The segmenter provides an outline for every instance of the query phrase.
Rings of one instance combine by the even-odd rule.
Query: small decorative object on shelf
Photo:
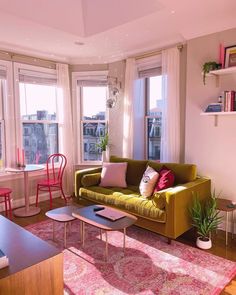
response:
[[[206,112],[222,112],[222,103],[210,103],[207,107],[205,111]]]
[[[224,66],[225,68],[230,67],[236,66],[236,45],[234,45],[232,46],[226,47],[225,49],[224,62]]]
[[[96,144],[96,147],[100,149],[102,153],[102,162],[104,162],[108,160],[107,158],[107,154],[108,150],[107,151],[108,146],[108,142],[109,138],[108,133],[107,131],[104,136],[100,136],[99,141],[100,142]]]
[[[207,74],[211,71],[221,69],[221,67],[222,65],[214,61],[212,61],[204,63],[202,67],[203,77],[203,82],[205,86],[206,83],[206,74]]]

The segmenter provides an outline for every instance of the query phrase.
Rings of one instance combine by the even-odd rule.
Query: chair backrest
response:
[[[65,155],[58,153],[54,154],[53,154],[48,157],[46,165],[47,171],[47,177],[48,179],[52,179],[52,177],[54,181],[62,182],[62,179],[63,175],[67,162]],[[49,176],[52,175],[51,177]]]

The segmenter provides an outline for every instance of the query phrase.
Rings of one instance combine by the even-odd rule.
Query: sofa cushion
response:
[[[93,186],[88,188],[80,188],[79,192],[81,197],[85,198],[94,202],[99,203],[106,204],[117,208],[122,210],[122,209],[129,212],[158,222],[165,223],[166,221],[166,212],[158,208],[153,204],[152,200],[147,199],[140,196],[138,192],[130,190],[131,187],[127,187],[126,189],[116,188],[104,188],[96,186]]]
[[[159,178],[157,182],[155,187],[154,192],[157,192],[161,190],[166,189],[173,186],[174,184],[175,176],[173,172],[169,169],[164,166],[163,166],[160,171],[159,174]]]
[[[110,162],[126,162],[128,163],[126,177],[127,184],[130,185],[138,186],[139,185],[143,175],[144,171],[146,170],[147,162],[146,160],[134,160],[126,158],[117,157],[115,156],[111,156],[110,158]]]
[[[127,187],[126,180],[127,163],[123,162],[124,163],[108,163],[104,162],[103,165],[101,175],[101,181],[99,185],[103,187],[120,187],[124,188]]]
[[[192,164],[188,164],[170,163],[160,163],[153,161],[148,161],[148,165],[154,169],[159,172],[163,165],[167,167],[168,169],[172,170],[175,176],[175,185],[181,184],[193,181],[196,179],[197,175],[197,169],[196,165]]]
[[[101,173],[91,173],[93,174],[89,174],[83,175],[83,176],[81,180],[81,184],[85,187],[87,187],[97,185],[100,183]]]
[[[159,177],[159,173],[155,170],[152,168],[148,166],[144,173],[139,186],[140,192],[142,196],[146,197],[150,197],[152,194],[158,178]]]

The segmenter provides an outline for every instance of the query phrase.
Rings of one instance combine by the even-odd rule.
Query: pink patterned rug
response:
[[[108,232],[109,250],[109,258],[107,264],[104,259],[105,242],[100,240],[99,235],[99,230],[93,226],[86,225],[85,230],[86,234],[85,247],[81,247],[79,231],[79,221],[72,222],[71,232],[68,236],[67,247],[64,251],[64,274],[65,294],[72,295],[116,295],[127,294],[150,295],[156,294],[163,295],[208,295],[219,294],[224,287],[236,274],[236,263],[230,261],[175,241],[170,245],[167,244],[166,239],[148,231],[133,226],[127,229],[126,250],[125,257],[122,250],[123,240],[123,236],[122,232]],[[52,221],[49,220],[26,227],[29,231],[53,245],[63,250],[63,224],[56,223],[56,242],[52,242]]]

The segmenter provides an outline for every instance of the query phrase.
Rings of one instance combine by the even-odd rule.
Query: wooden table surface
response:
[[[91,205],[93,206],[89,206],[81,208],[76,209],[74,213],[72,215],[80,220],[81,220],[94,226],[108,231],[118,230],[126,228],[135,223],[137,219],[136,217],[132,215],[117,209],[113,208],[103,205]],[[112,210],[124,213],[125,217],[122,218],[115,221],[110,220],[106,218],[96,215],[96,211],[94,211],[94,208],[98,207],[98,206],[112,209]]]
[[[236,205],[233,207],[229,207],[227,206],[232,204],[231,201],[231,200],[224,199],[218,198],[216,199],[217,205],[217,209],[221,211],[223,211],[230,212],[235,210],[236,209]]]

